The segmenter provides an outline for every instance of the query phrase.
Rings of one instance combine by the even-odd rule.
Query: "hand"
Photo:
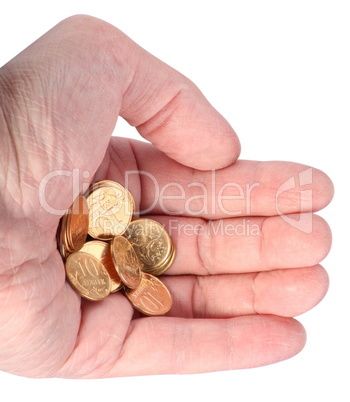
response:
[[[315,306],[327,292],[328,276],[319,263],[329,251],[331,239],[329,228],[323,219],[310,213],[326,206],[332,198],[333,188],[328,176],[317,170],[295,163],[238,161],[239,142],[232,128],[210,105],[197,88],[187,79],[143,50],[114,27],[90,17],[80,16],[63,21],[0,70],[0,131],[1,135],[0,226],[1,249],[0,278],[0,370],[31,377],[51,376],[89,378],[144,374],[201,372],[260,366],[291,357],[301,350],[305,341],[305,330],[293,317]],[[110,178],[124,185],[126,176],[138,209],[165,224],[173,237],[178,252],[174,264],[162,279],[173,295],[174,306],[166,317],[139,317],[123,294],[117,293],[100,302],[89,302],[81,299],[65,280],[64,266],[56,247],[55,233],[62,212],[87,182]],[[122,116],[153,144],[111,137],[118,115]],[[157,198],[155,185],[162,192]],[[127,175],[134,170],[144,173]]]

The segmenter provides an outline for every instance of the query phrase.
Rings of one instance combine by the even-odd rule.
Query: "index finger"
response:
[[[133,193],[140,216],[147,214],[197,217],[208,219],[217,219],[250,216],[270,216],[314,212],[322,209],[331,201],[334,191],[332,182],[326,174],[318,169],[298,163],[278,161],[255,161],[241,160],[223,169],[204,171],[197,170],[178,164],[150,144],[113,137],[110,144],[110,151],[97,175],[98,180],[107,177],[125,184]],[[287,217],[285,217],[296,228],[299,222]]]

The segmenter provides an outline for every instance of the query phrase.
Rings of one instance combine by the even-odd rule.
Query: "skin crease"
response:
[[[238,138],[228,123],[209,103],[192,82],[139,47],[116,28],[89,16],[74,16],[62,22],[0,69],[0,241],[2,256],[0,264],[0,370],[31,377],[96,378],[129,375],[202,372],[261,366],[292,357],[301,350],[305,342],[305,330],[293,317],[313,308],[327,293],[328,275],[319,264],[331,247],[331,235],[327,223],[315,214],[312,219],[312,231],[308,234],[287,224],[281,216],[277,216],[274,200],[277,189],[291,177],[296,177],[309,167],[291,162],[236,161],[240,151]],[[227,216],[215,208],[201,214],[180,213],[186,200],[166,200],[167,215],[158,200],[148,214],[171,229],[178,255],[163,279],[173,295],[174,305],[165,317],[144,317],[134,311],[126,298],[119,292],[98,303],[82,300],[65,281],[64,266],[56,247],[55,233],[62,212],[55,214],[44,208],[40,200],[42,179],[55,169],[71,172],[78,167],[81,181],[79,189],[73,189],[72,177],[61,175],[50,180],[45,188],[45,200],[53,209],[65,211],[82,187],[93,180],[110,179],[124,183],[126,171],[143,170],[154,176],[162,188],[168,183],[180,183],[186,187],[196,181],[210,188],[212,169],[216,169],[217,186],[234,179],[238,183],[260,183],[251,194],[251,209],[240,216]],[[321,171],[312,168],[312,204],[309,209],[300,211],[300,187],[285,192],[279,202],[280,209],[286,216],[302,218],[326,206],[333,196],[333,187],[329,178]],[[188,236],[179,229],[184,226],[229,224],[234,228],[246,223],[259,227],[258,235],[227,236],[197,235]],[[138,211],[150,205],[154,193],[144,176],[135,174],[128,183]],[[122,116],[151,143],[111,137],[118,115]],[[231,211],[243,210],[242,200],[234,199],[225,206]],[[187,200],[195,194],[193,188],[186,194]],[[201,204],[193,204],[199,211]]]

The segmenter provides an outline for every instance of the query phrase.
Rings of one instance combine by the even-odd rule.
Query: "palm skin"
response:
[[[275,195],[282,183],[306,170],[306,166],[292,163],[236,161],[239,153],[239,142],[232,128],[209,104],[195,86],[184,77],[147,53],[115,28],[91,17],[77,16],[62,22],[0,70],[1,197],[0,202],[2,256],[0,266],[0,369],[16,374],[33,377],[95,378],[128,375],[199,372],[259,366],[288,358],[299,352],[305,343],[305,330],[293,317],[310,309],[322,299],[328,288],[328,276],[319,263],[329,251],[331,236],[327,224],[318,216],[313,217],[312,233],[308,234],[291,226],[276,214]],[[58,210],[65,210],[86,183],[108,178],[124,184],[127,171],[143,171],[153,176],[161,188],[176,181],[187,189],[186,199],[166,200],[167,215],[159,199],[149,215],[171,228],[177,251],[176,260],[163,279],[173,295],[174,305],[166,317],[142,317],[136,314],[125,297],[117,292],[98,304],[82,300],[65,281],[64,265],[57,250],[55,236],[60,215],[46,211],[41,202],[42,180],[50,172],[60,170],[70,172],[78,168],[79,188],[73,186],[72,175],[59,175],[48,182],[44,193],[47,204]],[[183,206],[196,192],[190,183],[200,183],[210,188],[213,172],[209,169],[215,169],[217,187],[233,180],[243,186],[247,183],[260,183],[252,193],[250,209],[240,216],[227,216],[213,205],[198,215],[203,205],[192,203],[192,214]],[[320,210],[330,202],[333,192],[332,184],[324,173],[313,168],[311,189],[313,196],[310,210],[300,210],[300,189],[290,190],[282,196],[279,207],[287,215]],[[178,229],[222,224],[237,226],[245,220],[259,228],[259,236],[189,235]],[[140,212],[152,204],[154,193],[145,175],[132,174],[129,186]],[[118,115],[122,116],[153,144],[110,137]],[[242,209],[241,200],[228,201],[230,212]]]

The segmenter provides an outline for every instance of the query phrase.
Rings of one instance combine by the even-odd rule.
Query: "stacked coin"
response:
[[[88,215],[88,209],[87,202],[84,196],[79,196],[73,203],[65,215],[61,219],[57,233],[57,240],[59,249],[64,260],[68,254],[80,250],[86,241],[89,224]]]
[[[157,315],[164,314],[170,310],[172,303],[171,295],[163,283],[156,277],[164,273],[171,265],[175,256],[175,251],[173,243],[169,235],[160,223],[150,219],[142,219],[132,220],[135,204],[131,193],[118,183],[108,180],[104,180],[90,186],[85,196],[80,195],[61,219],[57,234],[58,248],[65,262],[66,274],[67,279],[74,289],[84,298],[94,301],[102,300],[110,294],[122,290],[136,309],[146,315]],[[87,242],[88,234],[92,239]]]
[[[137,219],[130,223],[126,230],[125,235],[134,248],[138,257],[142,263],[142,270],[155,276],[159,276],[167,270],[173,262],[175,255],[175,251],[173,243],[169,235],[163,226],[159,222],[149,219]]]

